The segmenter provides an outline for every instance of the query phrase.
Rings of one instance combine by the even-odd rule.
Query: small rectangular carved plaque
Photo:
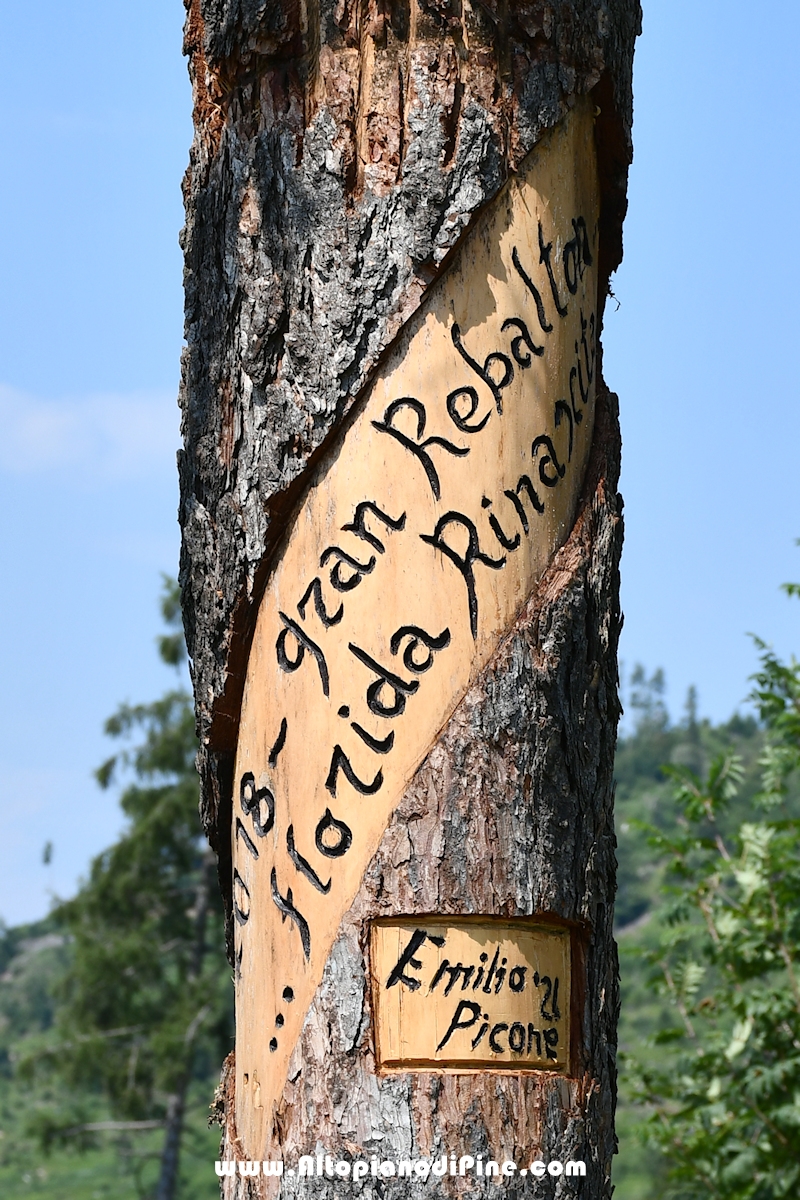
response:
[[[532,919],[423,917],[379,920],[372,924],[371,949],[377,1061],[382,1068],[494,1069],[568,1071],[570,1041],[571,943],[569,930]]]

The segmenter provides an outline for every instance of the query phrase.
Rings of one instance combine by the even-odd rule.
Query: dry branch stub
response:
[[[260,19],[203,2],[192,4],[186,35],[195,85],[197,138],[187,182],[187,350],[184,363],[183,588],[202,740],[203,816],[220,861],[236,987],[236,1051],[226,1065],[218,1103],[225,1161],[282,1160],[284,1175],[223,1178],[224,1196],[334,1195],[341,1182],[292,1174],[301,1154],[397,1161],[455,1153],[528,1165],[535,1159],[586,1162],[587,1178],[560,1181],[561,1195],[610,1196],[617,975],[611,928],[614,884],[612,799],[620,531],[616,402],[602,382],[599,338],[609,270],[616,263],[629,145],[629,65],[638,12],[633,5],[421,6],[325,11],[260,6]],[[495,1183],[471,1174],[428,1181],[371,1177],[360,1184],[364,1195],[481,1194]],[[552,1194],[551,1177],[524,1184],[533,1196]],[[549,74],[544,45],[562,64]],[[442,137],[421,119],[428,105]],[[520,95],[538,79],[539,100]]]

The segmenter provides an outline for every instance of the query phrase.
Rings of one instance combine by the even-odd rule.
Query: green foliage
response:
[[[194,765],[196,745],[192,707],[187,690],[178,687],[151,704],[121,707],[106,723],[106,732],[122,746],[96,773],[104,789],[119,778],[124,786],[119,800],[128,822],[121,838],[92,862],[89,875],[73,899],[58,904],[48,922],[65,954],[55,981],[51,977],[39,1024],[28,1024],[18,1052],[17,1078],[50,1090],[48,1100],[30,1110],[26,1133],[47,1151],[62,1145],[88,1150],[112,1135],[134,1171],[142,1195],[152,1184],[152,1172],[142,1168],[153,1159],[153,1138],[161,1144],[170,1125],[181,1135],[183,1098],[202,1094],[206,1111],[214,1089],[211,1082],[232,1042],[232,994],[230,970],[224,958],[223,916],[212,855],[202,836],[198,816],[198,782]],[[176,666],[185,658],[175,585],[166,586],[162,610],[172,630],[158,641],[163,659]],[[194,1081],[205,1080],[200,1093]],[[133,1146],[148,1146],[141,1155]]]
[[[729,752],[717,754],[702,773],[674,764],[668,768],[677,820],[649,826],[649,842],[666,880],[656,933],[646,951],[651,987],[664,1003],[651,1036],[648,1060],[627,1061],[632,1097],[648,1107],[646,1136],[664,1152],[674,1195],[684,1198],[715,1196],[727,1200],[775,1200],[800,1194],[800,821],[796,816],[796,784],[800,761],[800,663],[783,664],[761,642],[762,658],[753,695],[764,727],[757,791],[750,796],[750,819],[729,819],[748,776],[741,758]]]
[[[55,923],[51,918],[35,925],[5,929],[0,925],[0,1039],[0,1079],[11,1077],[15,1048],[23,1037],[33,1032],[40,1033],[51,1028],[55,1009],[50,987],[53,977],[64,969],[69,959],[69,947],[65,935],[56,929]]]
[[[616,787],[616,827],[619,846],[618,887],[616,910],[618,926],[626,930],[638,920],[645,920],[658,902],[664,873],[663,864],[650,846],[645,826],[653,825],[663,833],[676,830],[678,816],[670,779],[663,769],[664,765],[704,773],[712,761],[722,755],[738,757],[743,773],[739,791],[732,799],[723,824],[732,830],[738,821],[745,820],[761,787],[760,761],[764,748],[763,730],[755,718],[737,715],[718,727],[696,717],[696,699],[690,691],[683,721],[670,725],[657,689],[658,675],[637,685],[644,676],[640,670],[633,674],[634,699],[625,701],[636,717],[634,731],[619,741],[615,765]]]
[[[0,1086],[0,1195],[6,1200],[40,1197],[50,1200],[137,1200],[148,1191],[157,1174],[163,1140],[163,1131],[86,1133],[68,1143],[54,1145],[46,1154],[26,1131],[36,1113],[54,1108],[65,1120],[71,1111],[73,1120],[107,1121],[109,1114],[100,1097],[70,1089],[53,1079],[34,1094],[11,1079]],[[219,1154],[219,1130],[207,1128],[206,1111],[211,1080],[197,1080],[189,1097],[178,1193],[182,1200],[219,1200],[219,1187],[212,1165]]]
[[[649,1065],[673,1065],[674,1051],[668,1032],[675,1028],[675,1011],[667,996],[649,986],[648,954],[658,949],[661,930],[659,920],[668,865],[649,843],[650,827],[667,836],[681,832],[681,813],[673,798],[674,780],[662,770],[663,763],[704,774],[719,755],[738,756],[744,775],[738,792],[717,821],[725,837],[732,837],[739,823],[752,815],[752,805],[761,785],[759,761],[764,751],[764,730],[754,717],[736,715],[718,727],[698,718],[696,697],[690,692],[682,721],[671,723],[664,712],[658,688],[650,699],[645,693],[660,682],[657,672],[649,681],[640,669],[630,681],[640,691],[638,707],[626,696],[626,709],[634,714],[634,727],[619,741],[616,759],[616,825],[618,844],[617,936],[619,941],[622,1003],[619,1028],[620,1068],[617,1126],[621,1150],[614,1164],[615,1200],[661,1200],[667,1186],[668,1160],[640,1139],[644,1111],[634,1091],[629,1064],[630,1056],[645,1057]]]
[[[798,749],[800,745],[800,665],[793,657],[789,664],[782,663],[764,643],[756,638],[756,643],[762,651],[761,669],[754,677],[756,686],[753,695],[769,733],[763,761],[763,788],[759,798],[763,807],[771,808],[783,803],[788,793],[789,782],[798,766]],[[795,594],[800,595],[800,584]]]

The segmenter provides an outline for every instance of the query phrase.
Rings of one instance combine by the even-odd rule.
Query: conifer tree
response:
[[[192,708],[187,691],[180,685],[152,703],[122,707],[106,722],[106,734],[127,743],[96,772],[101,787],[108,788],[117,777],[125,781],[120,802],[128,822],[120,838],[92,862],[89,875],[74,898],[60,904],[53,914],[72,939],[71,964],[59,984],[56,1022],[44,1056],[39,1051],[35,1061],[52,1066],[72,1083],[101,1089],[109,1103],[113,1121],[42,1130],[50,1140],[109,1130],[165,1130],[155,1200],[171,1200],[176,1195],[179,1153],[189,1088],[203,1050],[215,1060],[230,1041],[230,973],[223,955],[221,902],[213,871],[213,857],[202,839],[197,810],[198,784],[194,763],[196,744]],[[165,581],[162,609],[169,631],[158,640],[162,660],[180,669],[186,660],[175,585]]]

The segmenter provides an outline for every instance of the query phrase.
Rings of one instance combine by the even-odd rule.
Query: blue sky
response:
[[[177,559],[176,396],[182,324],[180,183],[190,142],[190,94],[181,47],[181,0],[141,0],[134,11],[113,0],[83,0],[70,6],[44,1],[7,9],[0,57],[3,122],[0,203],[0,509],[4,561],[0,767],[0,915],[10,924],[44,915],[52,892],[65,895],[122,824],[114,796],[98,791],[90,773],[109,753],[101,725],[120,700],[151,700],[174,681],[155,655],[160,572],[175,572]],[[784,655],[800,647],[800,609],[777,590],[783,580],[800,577],[797,459],[800,442],[796,317],[799,95],[794,49],[800,37],[800,7],[783,0],[756,9],[740,0],[649,0],[637,53],[635,144],[623,262],[605,320],[605,375],[621,396],[626,514],[623,663],[665,668],[670,709],[678,716],[689,684],[698,685],[701,712],[721,720],[743,701],[756,660],[746,631],[757,631]],[[47,840],[55,845],[47,868],[40,856]]]

